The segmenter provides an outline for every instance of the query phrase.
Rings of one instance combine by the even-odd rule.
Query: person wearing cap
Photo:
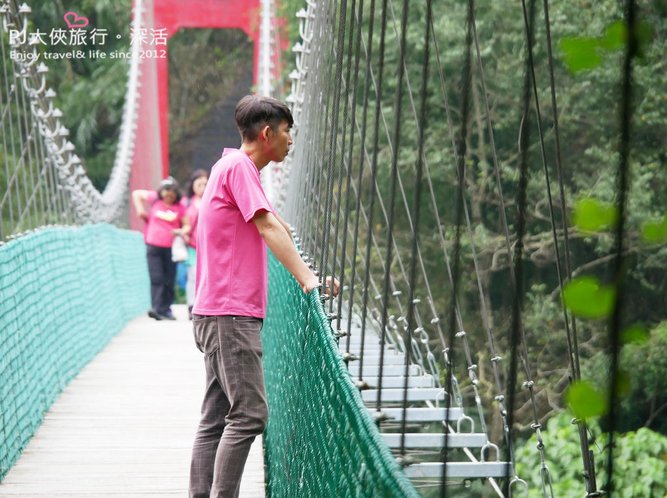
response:
[[[186,207],[180,203],[181,196],[178,184],[171,176],[161,182],[157,191],[153,191],[137,189],[132,192],[132,198],[137,216],[146,221],[146,227],[144,235],[151,288],[151,308],[148,312],[149,316],[157,320],[175,320],[171,307],[175,297],[175,286],[176,264],[172,259],[172,245],[176,236],[183,237],[187,243],[190,227],[186,214]]]
[[[268,416],[262,365],[262,347],[260,334],[267,307],[267,245],[307,294],[319,285],[318,279],[300,256],[293,242],[289,227],[275,211],[265,194],[260,181],[260,172],[270,161],[281,162],[287,156],[292,140],[290,133],[293,119],[289,108],[280,101],[267,97],[246,96],[238,102],[235,112],[235,120],[243,141],[239,149],[225,149],[222,156],[212,168],[199,210],[197,230],[197,255],[195,301],[192,312],[195,343],[204,354],[206,384],[200,422],[194,442],[191,463],[189,493],[190,498],[236,498],[248,453],[253,440],[263,432]],[[338,294],[338,281],[330,278],[328,282],[332,294]]]

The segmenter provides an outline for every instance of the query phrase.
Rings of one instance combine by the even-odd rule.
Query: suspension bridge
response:
[[[242,29],[252,41],[255,91],[278,96],[283,85],[295,118],[294,149],[284,163],[262,173],[269,197],[291,226],[302,257],[321,275],[338,275],[343,289],[339,297],[304,293],[277,261],[270,258],[269,313],[262,332],[270,420],[263,438],[247,466],[242,496],[294,497],[394,496],[553,496],[535,368],[521,317],[522,273],[525,197],[517,197],[517,221],[508,220],[501,175],[505,174],[495,151],[493,117],[482,56],[487,47],[478,35],[473,1],[463,13],[465,48],[456,64],[443,58],[445,14],[435,1],[307,0],[296,16],[300,39],[291,49],[295,58],[286,85],[280,84],[285,42],[272,0],[134,0],[131,32],[158,32],[165,42],[181,28]],[[38,56],[46,50],[35,38],[29,3],[1,0],[3,84],[0,90],[3,170],[0,174],[0,377],[0,496],[182,496],[186,491],[190,438],[196,428],[201,370],[185,314],[169,326],[142,318],[150,305],[143,242],[128,199],[129,189],[153,186],[169,173],[168,58],[143,57],[141,43],[131,44],[122,124],[113,168],[103,193],[94,188],[65,126],[47,77],[57,63]],[[511,322],[507,336],[499,336],[491,311],[488,276],[476,243],[467,177],[472,155],[466,139],[473,124],[481,129],[492,159],[485,174],[500,199],[498,222],[505,237],[492,263],[506,264]],[[527,44],[519,151],[514,163],[515,175],[526,175],[531,116],[540,103],[532,60],[535,1],[523,2]],[[555,266],[560,286],[570,275],[563,180],[559,175],[560,200],[549,203]],[[527,424],[535,437],[533,479],[519,473],[515,460],[514,414],[519,402],[528,408]],[[586,424],[580,419],[571,428],[580,437],[581,496],[600,496]],[[575,322],[565,309],[562,333],[568,346],[561,367],[572,380],[580,378]],[[68,455],[47,480],[51,440],[95,463],[88,466]],[[469,279],[478,291],[475,318],[462,308],[462,280]],[[550,81],[553,115],[558,115],[554,77]],[[440,135],[434,137],[433,106],[438,108]],[[474,272],[465,274],[461,261],[465,250]],[[154,368],[169,368],[158,386]],[[472,92],[477,92],[477,116],[471,116]],[[545,30],[549,31],[548,2],[544,2]],[[55,439],[32,438],[43,429]],[[558,137],[557,121],[549,129]]]

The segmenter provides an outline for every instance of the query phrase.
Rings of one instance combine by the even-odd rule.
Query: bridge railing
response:
[[[294,496],[415,497],[419,496],[382,440],[380,433],[364,404],[359,392],[339,354],[331,325],[316,291],[306,296],[293,278],[272,256],[269,265],[270,289],[269,300],[271,304],[262,335],[265,372],[270,415],[265,435],[268,492],[270,496]]]
[[[79,227],[51,227],[42,229],[0,245],[0,481],[5,476],[39,426],[44,415],[60,392],[127,322],[149,306],[148,279],[141,235],[104,224]]]

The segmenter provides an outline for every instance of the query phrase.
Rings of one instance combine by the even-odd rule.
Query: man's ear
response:
[[[263,127],[260,133],[261,136],[265,141],[268,140],[270,132],[272,132],[271,127],[268,125],[267,125]]]

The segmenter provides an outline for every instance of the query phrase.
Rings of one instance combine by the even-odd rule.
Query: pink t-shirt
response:
[[[147,197],[147,201],[151,206],[149,213],[148,220],[145,232],[145,243],[161,247],[171,247],[174,237],[173,230],[181,227],[186,208],[180,204],[175,204],[168,206],[158,198],[157,192],[150,192]]]
[[[265,244],[252,220],[256,214],[262,211],[274,212],[261,186],[259,173],[254,163],[246,154],[236,149],[225,149],[221,158],[213,167],[199,210],[197,232],[197,255],[195,299],[193,313],[212,316],[237,315],[264,318],[266,314],[267,292],[267,256]]]

